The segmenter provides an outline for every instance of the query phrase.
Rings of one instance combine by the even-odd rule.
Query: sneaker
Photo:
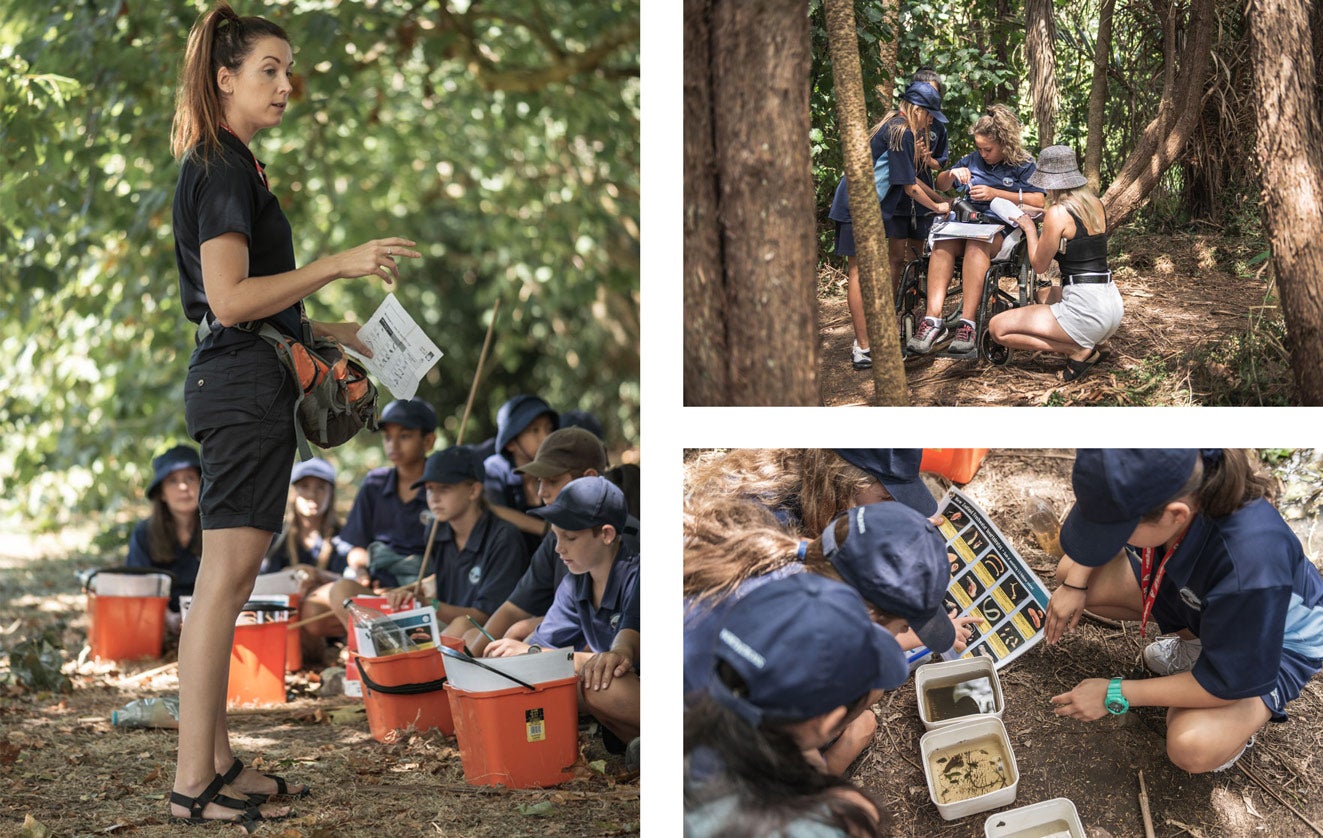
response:
[[[1224,772],[1231,768],[1245,753],[1248,749],[1254,745],[1255,740],[1255,736],[1251,736],[1247,743],[1242,748],[1233,758],[1221,766],[1213,770],[1213,773],[1217,773]]]
[[[856,340],[853,345],[852,354],[852,365],[855,370],[862,370],[872,368],[871,349],[861,349]]]
[[[1191,670],[1202,651],[1202,644],[1200,640],[1186,640],[1176,637],[1171,637],[1156,641],[1145,648],[1142,655],[1145,666],[1153,673],[1164,676]]]
[[[627,769],[636,771],[640,769],[641,762],[640,755],[640,737],[635,737],[628,743],[625,754],[625,764]]]
[[[955,336],[949,347],[950,352],[965,353],[973,351],[976,347],[975,336],[975,327],[973,323],[962,318],[956,331]]]
[[[920,321],[917,331],[909,340],[907,344],[907,349],[912,352],[920,354],[926,354],[932,351],[934,344],[946,337],[949,333],[945,324],[939,318],[925,317]]]

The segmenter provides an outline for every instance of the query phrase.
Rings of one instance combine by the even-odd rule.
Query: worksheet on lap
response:
[[[395,398],[407,400],[415,396],[421,379],[444,354],[405,310],[394,294],[389,294],[357,333],[359,338],[373,350],[373,358],[366,358],[349,350],[377,381],[388,389]]]

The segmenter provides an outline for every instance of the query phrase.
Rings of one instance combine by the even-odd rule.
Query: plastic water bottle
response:
[[[178,728],[178,698],[173,696],[133,700],[120,709],[112,712],[112,724],[118,727],[131,728]]]
[[[344,608],[351,618],[354,625],[366,630],[374,648],[375,656],[385,656],[414,651],[418,648],[403,627],[379,610],[356,603],[351,599],[345,599]]]
[[[1056,510],[1049,501],[1035,494],[1031,494],[1028,501],[1027,522],[1041,549],[1055,558],[1061,558],[1064,553],[1059,540],[1060,531],[1060,520]]]

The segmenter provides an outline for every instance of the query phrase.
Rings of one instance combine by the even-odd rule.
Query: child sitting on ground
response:
[[[479,453],[462,446],[453,446],[428,458],[421,478],[412,487],[425,488],[428,507],[438,524],[429,567],[431,575],[422,581],[422,592],[409,585],[388,594],[391,610],[398,610],[406,599],[417,594],[422,601],[433,601],[444,634],[459,638],[476,624],[484,623],[512,589],[527,567],[528,557],[521,535],[513,526],[492,516],[483,497],[483,466]]]
[[[190,446],[176,445],[152,460],[153,476],[146,495],[152,503],[152,514],[135,527],[130,540],[126,566],[168,571],[173,577],[165,623],[167,634],[178,634],[181,625],[180,596],[192,596],[201,556],[201,522],[199,508],[201,481],[201,464],[197,451]]]
[[[620,741],[607,746],[622,745],[639,736],[640,711],[639,554],[625,548],[620,537],[628,516],[624,495],[618,487],[601,477],[586,477],[571,481],[552,502],[532,512],[550,522],[557,539],[556,552],[571,574],[561,582],[549,612],[527,643],[505,637],[487,646],[486,657],[500,657],[539,651],[543,648],[575,648],[574,665],[579,680],[581,708],[592,715]]]

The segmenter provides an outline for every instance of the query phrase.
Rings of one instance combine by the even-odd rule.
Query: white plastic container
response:
[[[565,679],[574,676],[573,650],[548,650],[538,653],[499,658],[480,658],[482,664],[510,675],[532,685]],[[444,660],[448,683],[455,689],[478,693],[506,690],[520,685],[501,675],[455,657],[446,656]]]
[[[170,576],[162,573],[126,573],[100,572],[93,576],[89,583],[89,590],[99,596],[156,597],[169,595],[171,586]]]
[[[985,822],[984,838],[1043,838],[1047,836],[1067,835],[1071,838],[1085,838],[1086,834],[1073,801],[1066,798],[1057,798],[989,816]]]
[[[952,820],[1014,803],[1017,792],[1019,776],[1017,763],[1003,722],[994,716],[982,715],[929,731],[920,739],[920,747],[930,798],[944,820]],[[990,740],[994,747],[1001,749],[1003,759],[1000,766],[1000,775],[1006,782],[1000,787],[978,795],[943,803],[939,790],[939,781],[935,774],[933,762],[940,752],[962,745],[976,746],[979,740]],[[985,767],[979,770],[985,778],[989,769]]]
[[[1005,707],[1004,697],[993,661],[982,655],[975,655],[969,658],[923,665],[918,668],[915,675],[916,698],[920,717],[928,731],[973,719],[988,717],[1002,718]],[[927,698],[929,690],[948,687],[985,676],[991,683],[994,701],[994,710],[990,713],[974,713],[943,719],[932,719]]]

